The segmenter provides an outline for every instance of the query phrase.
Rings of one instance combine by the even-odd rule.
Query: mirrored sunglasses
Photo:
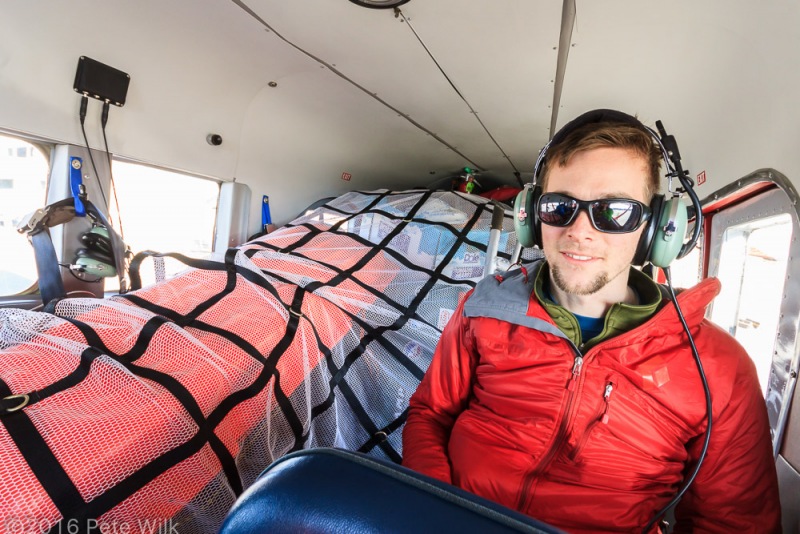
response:
[[[613,198],[584,201],[559,193],[546,193],[540,196],[537,208],[541,222],[550,226],[565,227],[573,223],[579,211],[584,210],[589,216],[592,226],[597,230],[604,233],[628,233],[634,231],[650,218],[651,213],[649,207],[642,203],[633,199]]]

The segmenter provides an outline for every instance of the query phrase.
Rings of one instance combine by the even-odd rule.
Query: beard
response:
[[[609,283],[610,279],[607,272],[599,273],[594,279],[587,283],[582,285],[574,285],[570,286],[563,276],[560,269],[555,265],[550,265],[553,280],[558,288],[568,294],[584,296],[593,294],[599,291]]]

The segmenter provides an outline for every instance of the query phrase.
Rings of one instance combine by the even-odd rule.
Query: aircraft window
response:
[[[784,289],[781,283],[764,283],[786,279],[792,233],[792,221],[789,213],[776,216],[757,220],[730,227],[723,233],[718,276],[723,286],[712,311],[710,319],[735,336],[748,352],[756,365],[763,391],[766,395]]]
[[[773,440],[773,452],[778,454],[788,419],[800,361],[795,357],[798,337],[796,297],[800,275],[797,271],[800,266],[793,258],[800,257],[800,221],[796,205],[797,192],[787,178],[776,171],[767,169],[757,171],[710,195],[702,204],[709,206],[710,236],[708,243],[708,275],[718,277],[722,284],[721,292],[711,306],[707,317],[734,335],[754,361],[765,397]],[[761,192],[747,198],[748,190]]]
[[[194,257],[203,257],[212,252],[220,185],[215,181],[144,165],[113,160],[113,174],[124,240],[134,253],[146,250],[161,252],[176,252]],[[166,257],[165,266],[166,275],[171,276],[186,268],[182,263]],[[144,268],[141,274],[143,285],[154,282],[153,273]],[[106,290],[118,290],[118,280],[107,279]],[[115,224],[119,227],[116,206],[112,199],[111,213]]]
[[[48,159],[37,147],[26,141],[15,137],[0,135],[0,205],[0,285],[0,297],[18,294],[30,288],[37,281],[35,260],[33,250],[26,237],[16,231],[17,225],[24,216],[43,206],[46,198],[46,188],[49,169]]]

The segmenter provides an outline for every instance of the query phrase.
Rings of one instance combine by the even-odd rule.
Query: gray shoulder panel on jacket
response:
[[[528,316],[527,312],[529,300],[534,287],[534,282],[543,262],[538,261],[528,265],[528,276],[527,281],[522,270],[516,270],[500,282],[493,275],[482,280],[477,284],[473,293],[466,302],[463,309],[465,317],[484,317],[496,319],[546,332],[564,338],[568,337],[554,325],[538,318]]]

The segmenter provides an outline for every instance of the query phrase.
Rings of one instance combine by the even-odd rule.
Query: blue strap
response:
[[[36,233],[31,236],[31,241],[34,251],[38,277],[38,284],[43,304],[48,304],[51,300],[63,298],[67,295],[65,289],[62,279],[57,256],[48,229]]]
[[[75,206],[75,215],[81,217],[86,216],[86,208],[83,201],[85,197],[85,191],[82,182],[82,159],[78,157],[70,157],[70,184],[71,192],[74,198]]]
[[[270,211],[269,202],[269,195],[263,195],[262,208],[262,231],[267,232],[268,228],[267,228],[272,222]]]

